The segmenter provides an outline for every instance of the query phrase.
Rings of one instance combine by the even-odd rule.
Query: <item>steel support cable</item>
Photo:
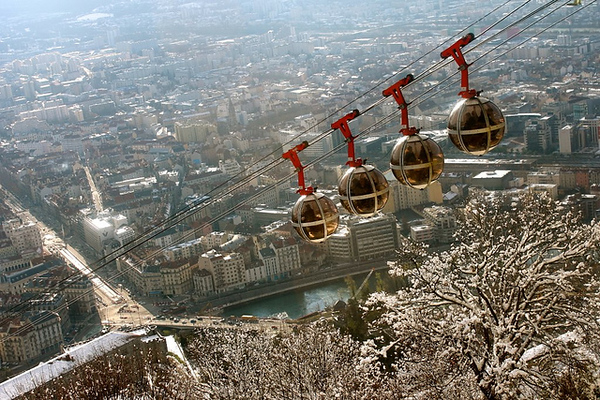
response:
[[[379,121],[375,124],[368,128],[364,132],[357,135],[357,138],[363,135],[371,130],[376,126],[387,124],[397,113],[395,112],[386,117],[383,121]],[[318,159],[316,159],[306,164],[306,168],[314,164],[316,160],[317,162],[342,149],[346,144],[341,144],[343,145],[338,146],[331,151],[325,154]],[[434,89],[438,88],[435,87],[421,94],[414,99],[413,102],[418,101],[420,103],[434,96],[428,96],[423,99],[421,97]],[[513,49],[532,39],[534,37],[530,37],[517,45],[513,48],[508,50],[504,53],[497,55],[494,59],[501,57]],[[328,132],[325,132],[311,143],[309,144],[313,144],[321,140],[321,136],[327,136]],[[453,74],[444,80],[438,83],[438,86],[450,79],[458,73]],[[553,26],[561,22],[565,19],[579,10],[575,10],[575,11],[561,20],[556,22],[551,26]],[[223,216],[228,215],[231,211],[235,211],[239,207],[235,207],[234,209],[224,212]],[[506,41],[496,46],[492,51],[503,45],[510,39],[507,39]],[[368,110],[376,106],[381,102],[377,102],[368,108]],[[537,21],[524,28],[525,30],[537,23]],[[219,219],[221,216],[220,216],[215,219],[208,223],[212,223]],[[558,9],[555,10],[541,18],[545,18]],[[485,65],[474,69],[475,71],[485,67]],[[482,58],[486,55],[481,55],[477,60]],[[282,181],[278,181],[277,185],[281,184]],[[289,179],[292,175],[284,179]],[[244,201],[244,202],[240,204],[244,204],[248,201]],[[549,27],[544,30],[544,31],[551,28]],[[262,192],[259,192],[258,195],[262,194]],[[251,200],[254,196],[250,198]]]
[[[199,210],[192,206],[189,208],[184,208],[178,211],[175,215],[171,216],[166,220],[161,222],[161,224],[138,236],[134,241],[140,240],[145,242],[144,238],[152,239],[165,230],[169,229],[188,217],[182,215],[193,214]],[[406,70],[410,66],[431,54],[434,50],[450,40],[450,38],[434,48],[405,67],[400,71],[381,81],[371,89],[357,97],[321,121],[307,129],[287,142],[281,145],[286,146],[316,127],[328,119],[336,113],[340,111],[399,74],[402,70]],[[267,165],[252,173],[250,176],[243,177],[232,187],[228,188],[231,193],[244,185],[249,181],[255,178],[277,166],[278,165]],[[510,0],[500,5],[470,25],[470,27],[488,17],[507,4]],[[386,101],[386,98],[382,98],[366,108],[362,113],[366,113]],[[430,69],[428,73],[419,75],[418,79],[422,79],[434,71],[445,66],[448,62],[443,65],[439,65],[434,69]],[[228,182],[224,182],[203,195],[208,196],[215,191],[225,186]],[[331,129],[324,132],[315,139],[317,141],[331,134],[335,130]],[[114,254],[119,254],[121,250],[118,249],[108,255],[103,257],[97,261],[101,262]],[[266,160],[277,153],[273,152],[253,164],[255,165]],[[522,7],[532,0],[527,1],[507,15],[502,20],[516,12]],[[169,222],[170,218],[177,219],[177,222]],[[205,204],[200,208],[210,205],[210,200]],[[163,224],[169,226],[166,228],[161,228]],[[233,177],[233,179],[237,178],[242,172]],[[236,184],[242,185],[235,188]],[[228,194],[220,194],[225,197]],[[493,23],[492,27],[497,25]],[[158,230],[157,234],[154,230]]]
[[[181,239],[186,239],[194,235],[198,231],[230,214],[252,200],[258,197],[268,190],[270,190],[294,177],[297,174],[294,172],[279,180],[275,183],[268,186],[252,196],[245,199],[236,205],[228,209],[213,217],[210,221],[206,222],[199,227],[185,234]],[[132,265],[127,265],[123,271],[110,278],[116,279],[124,275],[128,270],[142,266],[148,260],[162,253],[168,246],[164,246],[155,250],[151,254]],[[88,296],[95,291],[93,286],[85,292],[67,301],[62,305],[52,312],[59,313],[76,302]],[[374,123],[356,136],[359,137],[368,134],[382,124],[386,124],[394,118],[399,111],[395,111],[387,116],[382,120]],[[342,143],[331,150],[318,157],[306,164],[307,168],[327,158],[331,155],[345,147],[346,143]],[[34,322],[39,323],[44,321],[43,316],[33,322],[25,324],[10,335],[13,336],[25,331],[33,326]],[[9,335],[1,340],[3,341],[9,338]]]
[[[189,208],[185,208],[182,212],[177,214],[178,219],[166,228],[159,228],[157,232],[152,234],[152,236],[148,237],[144,240],[142,240],[138,243],[131,246],[122,254],[122,248],[118,249],[108,256],[117,254],[114,258],[104,263],[91,271],[96,272],[101,268],[113,261],[120,256],[140,246],[155,237],[159,234],[188,218],[200,209],[206,207],[209,203],[203,204],[199,206],[190,206]],[[244,185],[248,183],[244,181],[246,180],[255,179],[253,178],[277,166],[283,162],[281,159],[273,161],[273,165],[268,165],[264,167],[264,172],[262,169],[257,171],[251,175],[251,177],[237,182],[236,186],[231,190],[229,194],[222,194],[222,198],[232,193],[240,188]],[[510,25],[494,35],[489,39],[485,41],[489,40],[510,27],[514,26],[517,23],[525,19],[529,18],[540,10],[546,8],[547,5],[539,8],[535,11],[529,14],[525,17],[514,23]],[[387,100],[387,98],[382,98],[364,110],[363,113],[365,113],[376,107]],[[323,133],[313,140],[313,144],[321,140],[333,132],[333,130],[331,129]],[[391,77],[384,80],[378,84],[375,88],[385,82],[392,78]],[[346,146],[344,145],[336,147],[334,150],[337,151]],[[78,274],[73,274],[73,276],[68,277],[63,280],[66,281],[72,278]],[[579,9],[576,10],[569,15],[570,16],[581,10]],[[593,0],[593,1],[584,7],[584,8],[595,2],[597,0]],[[424,94],[436,88],[435,86],[424,93]],[[529,25],[529,27],[539,22],[539,20]],[[310,128],[299,136],[309,131],[312,128]],[[553,0],[551,4],[556,2],[559,0]],[[222,215],[224,216],[231,212],[230,211]],[[357,100],[355,99],[348,104],[350,104]],[[257,196],[261,194],[263,192],[258,192]],[[554,24],[553,26],[562,21],[562,20]],[[395,115],[397,113],[392,113],[391,116]],[[102,259],[106,260],[107,255]],[[416,61],[421,59],[426,56],[423,56]],[[423,75],[418,77],[422,79]],[[398,72],[392,76],[399,74]],[[443,83],[445,80],[437,84]],[[240,207],[236,207],[233,211]],[[11,310],[6,311],[11,313]],[[128,247],[129,243],[128,245],[122,247]],[[388,122],[387,118],[385,123]],[[255,198],[254,196],[249,199]],[[569,17],[567,16],[563,20]],[[307,164],[308,166],[313,164]],[[497,9],[502,6],[495,8]],[[557,10],[556,8],[553,12]],[[411,66],[414,62],[410,64]],[[360,95],[357,99],[361,97]],[[542,32],[548,29],[543,30]],[[403,70],[407,68],[405,67]],[[373,88],[371,91],[375,89]],[[245,204],[246,202],[242,203]],[[222,216],[218,217],[221,218]],[[520,45],[523,43],[519,44]],[[285,178],[288,179],[290,178]]]
[[[223,212],[198,228],[185,235],[184,238],[196,233],[196,231],[209,225],[236,210],[251,200],[259,196],[264,192],[273,188],[273,186],[279,185],[287,180],[291,179],[296,174],[292,173],[270,186],[257,193],[253,196],[241,202],[237,205]],[[578,8],[566,16],[556,21],[540,31],[537,34],[526,39],[492,59],[493,61],[505,55],[509,52],[522,45],[541,33],[543,33],[585,8],[596,2],[596,0],[593,0],[581,8]],[[386,124],[394,118],[398,113],[398,109],[387,116],[382,120],[375,123],[356,136],[357,138],[365,135],[371,132],[376,127]],[[308,167],[319,162],[345,147],[346,143],[343,143],[321,156],[314,159],[305,165]],[[67,302],[63,307],[56,310],[61,312],[64,308],[86,296],[91,292],[86,292],[78,297]],[[539,20],[532,23],[522,30],[525,31],[540,21],[551,15],[561,7],[557,7]],[[434,87],[419,96],[412,101],[418,101],[417,105],[433,96],[433,95],[422,98],[422,96],[437,87]],[[486,54],[509,42],[509,38],[486,53]],[[153,252],[150,257],[153,257],[163,252],[166,247]],[[438,83],[438,86],[458,73],[458,71],[448,77],[443,81]],[[31,328],[26,323],[21,329],[25,330]],[[126,271],[123,271],[112,279],[123,275]],[[474,71],[478,70],[486,66],[487,64],[474,69]],[[315,139],[311,144],[323,139],[320,139]],[[484,57],[486,55],[481,55],[476,61]],[[133,268],[138,266],[129,266],[126,268]],[[19,333],[17,329],[13,336]],[[140,264],[146,261],[141,260]],[[374,105],[368,109],[376,107]],[[89,291],[94,291],[93,287]],[[39,319],[34,322],[40,322]]]
[[[95,272],[106,265],[113,261],[115,261],[118,257],[131,251],[145,243],[163,231],[171,227],[185,219],[189,217],[188,215],[182,215],[178,220],[173,222],[172,225],[160,230],[144,240],[136,244],[129,243],[123,247],[129,247],[123,252],[122,248],[114,252],[116,254],[113,254],[114,258],[104,262],[103,264],[92,270]],[[227,215],[241,206],[241,205],[247,203],[251,199],[263,193],[259,192],[257,195],[250,198],[246,201],[242,202],[239,206],[225,212],[213,219],[210,223],[211,223]],[[382,124],[387,124],[393,117],[398,112],[395,112],[383,120]],[[313,144],[320,140],[329,134],[331,130],[321,135],[313,141]],[[388,100],[384,98],[369,107],[368,106],[368,110],[372,109],[383,101]],[[345,147],[345,143],[333,149],[333,153],[342,149],[341,148]],[[192,213],[197,212],[196,207],[191,207]],[[322,157],[319,160],[329,156],[328,152]],[[65,278],[64,282],[72,278],[72,276]],[[115,279],[123,274],[119,274],[111,279]],[[311,165],[316,161],[314,161],[306,165],[309,166]],[[157,253],[161,252],[164,249],[159,249]],[[201,204],[200,207],[206,206],[205,204]],[[152,257],[157,254],[153,254]],[[279,161],[284,162],[280,159]],[[203,228],[206,224],[202,226]]]
[[[217,221],[224,216],[228,215],[256,197],[262,195],[264,191],[272,189],[274,185],[279,185],[295,175],[291,174],[272,185],[267,187],[262,191],[233,207],[207,222],[200,228],[202,228]],[[357,135],[356,139],[370,133],[374,129],[391,121],[399,112],[396,111],[387,116],[382,120],[378,121]],[[328,152],[314,159],[306,164],[305,167],[310,167],[340,150],[346,146],[345,143],[337,146]],[[432,95],[424,97],[430,90],[421,94],[414,99],[412,103],[417,102],[416,106],[434,96]],[[494,60],[507,54],[508,52],[530,40],[536,36],[533,36],[524,40],[512,48],[509,49],[503,53],[497,55]],[[547,30],[566,19],[579,10],[575,10],[574,12],[560,20],[555,22],[537,34],[542,33]],[[440,85],[451,78],[459,72],[455,72],[455,73],[437,84]],[[503,45],[511,39],[507,39],[506,41],[496,46],[492,51]],[[473,69],[476,71],[486,66],[484,65]],[[320,139],[316,139],[308,145],[316,143]],[[543,17],[544,19],[558,9],[555,10]],[[527,29],[536,23],[531,23],[526,29]],[[450,88],[450,85],[448,85],[442,89]],[[484,54],[478,58],[478,60],[484,57]],[[193,230],[192,234],[196,232]]]
[[[171,227],[185,219],[189,217],[184,212],[181,218],[168,227],[159,229],[156,233],[146,239],[142,241],[138,244],[131,245],[131,243],[123,247],[129,247],[125,253],[132,250],[159,234],[163,231]],[[115,257],[111,260],[105,263],[107,264],[111,262],[123,253],[123,249],[119,249],[114,253],[117,253]],[[382,99],[378,102],[367,108],[367,111],[375,107],[387,99]],[[326,132],[316,139],[317,141],[326,136],[330,134],[332,130]],[[189,209],[192,214],[196,212],[196,207],[193,206]],[[257,175],[261,173],[263,171],[258,171]],[[203,204],[199,207],[207,206]],[[237,189],[238,188],[233,188],[232,191]],[[97,270],[104,265],[95,269]],[[66,279],[70,279],[70,277]]]

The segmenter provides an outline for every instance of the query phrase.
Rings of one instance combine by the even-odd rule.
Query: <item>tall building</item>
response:
[[[599,141],[598,136],[599,132],[598,127],[598,123],[594,120],[582,120],[585,122],[581,122],[576,125],[567,125],[559,130],[559,151],[563,154],[569,154],[577,152],[587,147],[598,148]]]
[[[594,147],[598,148],[600,141],[600,115],[595,117],[591,117],[583,118],[579,120],[578,125],[584,136],[586,140],[586,145],[589,147]]]
[[[545,120],[531,120],[527,121],[524,131],[524,141],[527,149],[535,153],[548,153],[551,149],[552,140],[551,131],[551,125]]]
[[[380,214],[370,218],[361,218],[349,215],[342,217],[340,225],[337,232],[329,237],[326,243],[328,247],[328,253],[332,259],[342,261],[365,261],[374,259],[378,259],[394,254],[398,244],[398,233],[397,220],[393,214]]]
[[[216,292],[223,292],[233,289],[242,288],[245,284],[246,277],[244,260],[242,255],[238,253],[220,253],[215,250],[211,250],[205,253],[200,256],[198,265],[200,269],[204,269],[210,272],[213,277],[214,287]]]

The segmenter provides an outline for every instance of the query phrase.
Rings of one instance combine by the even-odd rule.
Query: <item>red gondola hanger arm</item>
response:
[[[393,96],[397,103],[401,112],[401,128],[400,133],[406,136],[413,135],[419,132],[419,129],[413,127],[409,127],[408,108],[408,104],[405,99],[402,93],[402,88],[407,85],[414,80],[414,76],[412,74],[408,74],[406,77],[400,80],[382,92],[383,96],[388,97]]]
[[[291,149],[284,153],[283,153],[282,157],[290,160],[296,169],[298,176],[298,181],[299,189],[296,191],[301,195],[309,195],[313,193],[314,189],[312,186],[306,187],[305,183],[304,174],[303,172],[304,168],[299,158],[298,153],[308,147],[309,143],[306,141],[304,141],[300,144],[295,146]]]
[[[458,65],[458,68],[461,72],[461,92],[459,92],[459,96],[466,98],[471,98],[477,96],[477,91],[473,89],[469,89],[468,74],[468,68],[471,64],[467,63],[461,49],[475,39],[475,35],[473,33],[469,33],[441,52],[441,57],[445,59],[452,56]]]
[[[349,126],[349,122],[361,114],[356,108],[355,110],[341,118],[337,121],[331,124],[331,129],[339,129],[345,138],[348,145],[348,160],[346,164],[351,167],[360,167],[363,163],[362,159],[356,159],[355,154],[354,139],[356,138],[352,134]]]

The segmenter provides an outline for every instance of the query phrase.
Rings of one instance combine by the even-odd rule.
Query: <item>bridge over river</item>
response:
[[[319,271],[306,276],[296,276],[289,279],[279,281],[266,285],[265,284],[226,294],[209,298],[201,302],[201,307],[215,307],[219,308],[230,307],[281,294],[299,289],[303,289],[324,284],[328,282],[332,282],[347,277],[367,273],[373,270],[388,270],[387,260],[378,260],[376,261],[362,262],[358,263],[340,264],[332,268]]]

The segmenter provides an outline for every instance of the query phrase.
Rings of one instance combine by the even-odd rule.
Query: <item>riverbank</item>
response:
[[[287,279],[244,289],[244,290],[204,299],[199,302],[201,308],[221,308],[236,306],[257,300],[267,298],[271,296],[279,295],[299,289],[305,289],[342,279],[348,276],[352,276],[367,273],[372,270],[378,271],[388,269],[387,260],[377,260],[368,262],[337,265],[329,269],[318,271],[307,276],[297,276]]]

